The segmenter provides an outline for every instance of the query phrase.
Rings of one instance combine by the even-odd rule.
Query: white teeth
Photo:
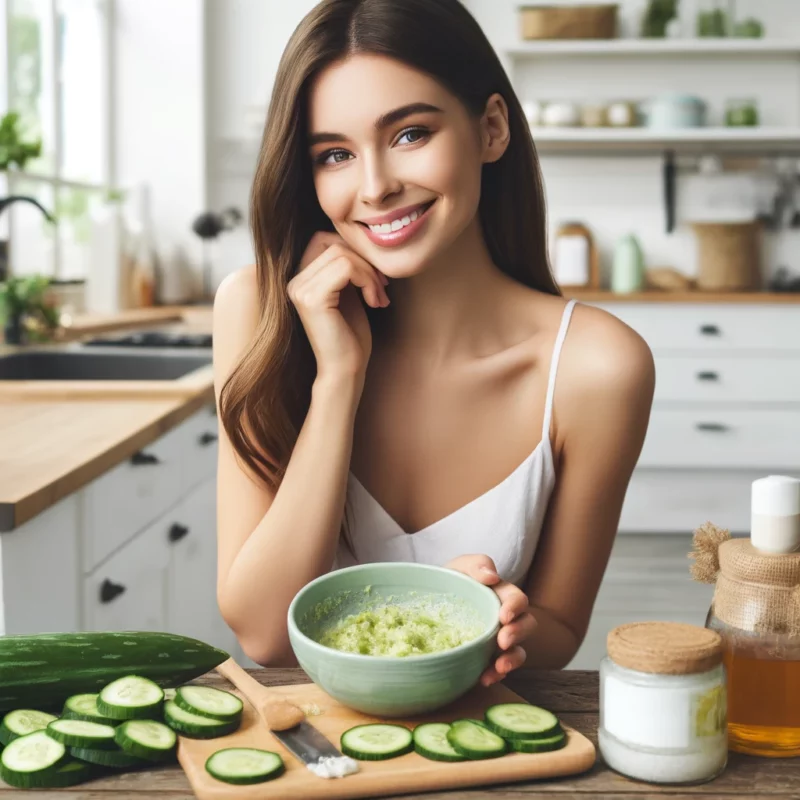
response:
[[[423,213],[415,210],[410,214],[395,220],[390,223],[384,223],[380,225],[371,225],[367,226],[375,233],[382,234],[388,234],[399,230],[417,220]]]

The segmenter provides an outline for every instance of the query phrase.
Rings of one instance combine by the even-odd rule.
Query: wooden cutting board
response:
[[[587,738],[573,729],[567,727],[568,744],[559,751],[537,754],[509,754],[495,759],[449,763],[430,761],[413,752],[390,760],[374,762],[359,762],[360,772],[340,779],[320,779],[292,756],[270,732],[245,698],[241,729],[228,736],[212,740],[179,739],[178,758],[199,800],[257,800],[342,800],[524,781],[578,774],[591,768],[595,762],[595,748]],[[486,708],[494,703],[527,702],[502,684],[487,688],[479,686],[448,707],[432,714],[404,720],[386,720],[361,714],[343,706],[312,683],[270,688],[303,709],[316,705],[322,713],[307,716],[307,720],[316,727],[338,748],[341,733],[353,726],[370,722],[391,722],[414,727],[421,722],[450,721],[463,717],[482,718]],[[265,783],[241,787],[219,782],[205,771],[205,762],[212,753],[225,747],[255,747],[280,753],[286,765],[286,771],[281,777]]]

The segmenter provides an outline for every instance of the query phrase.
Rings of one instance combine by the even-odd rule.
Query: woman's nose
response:
[[[362,159],[362,168],[360,192],[360,200],[366,204],[378,205],[384,202],[386,198],[400,190],[402,185],[400,181],[392,172],[386,160],[373,156],[365,155]]]

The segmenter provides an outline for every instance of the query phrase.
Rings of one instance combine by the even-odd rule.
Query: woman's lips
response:
[[[406,243],[422,229],[428,217],[428,212],[435,201],[431,202],[421,207],[418,217],[397,230],[384,233],[375,231],[364,223],[360,223],[369,239],[375,244],[382,247],[395,247]]]

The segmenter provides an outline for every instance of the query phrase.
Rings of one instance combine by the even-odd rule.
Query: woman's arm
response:
[[[536,627],[522,644],[527,653],[526,666],[561,669],[571,661],[582,643],[614,541],[629,480],[640,455],[648,425],[655,384],[655,368],[649,348],[635,332],[607,313],[583,306],[576,309],[561,359],[554,404],[557,480],[527,584],[527,593]]]
[[[266,665],[295,665],[288,639],[285,614],[294,595],[308,582],[332,568],[343,512],[355,414],[364,380],[358,375],[331,370],[314,383],[311,405],[279,489],[274,494],[240,462],[224,430],[220,431],[218,474],[218,599],[221,613],[251,659]],[[257,293],[255,270],[251,268],[231,275],[220,287],[215,300],[213,333],[215,384],[218,403],[220,389],[251,342],[258,322]]]

